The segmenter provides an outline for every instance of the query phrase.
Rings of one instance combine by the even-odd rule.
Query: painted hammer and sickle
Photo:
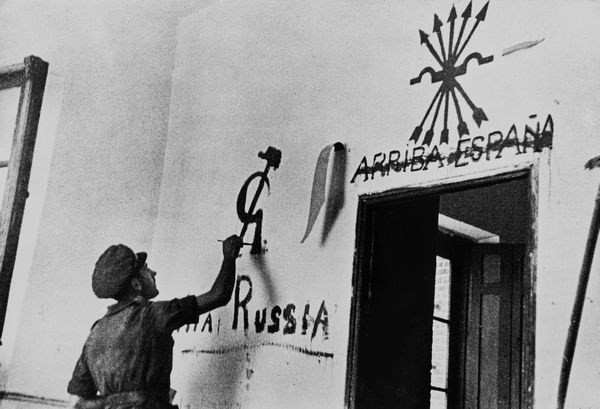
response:
[[[281,161],[281,151],[271,146],[264,152],[259,152],[258,157],[267,161],[264,171],[255,172],[245,181],[238,195],[237,202],[237,213],[240,220],[243,224],[241,232],[239,236],[243,238],[250,224],[256,224],[254,238],[251,249],[251,254],[257,254],[261,252],[262,219],[263,215],[262,208],[254,211],[265,184],[270,191],[270,184],[267,175],[270,169],[276,170],[279,166]],[[251,202],[250,207],[246,211],[247,194],[250,185],[254,179],[259,179],[257,188]]]

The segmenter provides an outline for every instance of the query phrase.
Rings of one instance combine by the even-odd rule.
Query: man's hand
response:
[[[243,243],[241,238],[236,235],[233,235],[223,241],[223,259],[219,273],[212,286],[208,292],[197,296],[198,311],[200,315],[219,307],[226,305],[230,300],[234,289],[236,269],[236,261]]]
[[[238,256],[241,248],[243,244],[242,239],[236,235],[232,235],[226,239],[223,243],[223,254],[224,258],[229,259],[236,259]]]

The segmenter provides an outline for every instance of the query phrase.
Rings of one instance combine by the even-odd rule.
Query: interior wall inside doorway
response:
[[[525,177],[514,180],[457,192],[442,194],[440,200],[440,213],[468,224],[498,235],[501,243],[521,244],[526,242],[529,225],[528,202],[528,181]]]

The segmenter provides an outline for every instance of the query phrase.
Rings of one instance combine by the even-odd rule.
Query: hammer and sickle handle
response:
[[[243,185],[239,193],[237,201],[237,213],[240,220],[243,224],[243,227],[239,237],[243,238],[249,224],[256,223],[262,220],[262,211],[253,212],[262,191],[264,184],[270,191],[270,184],[265,172],[256,172],[250,176]],[[255,178],[260,178],[259,185],[251,203],[250,208],[246,211],[247,192],[250,184]]]
[[[270,184],[267,176],[271,167],[275,170],[279,167],[281,160],[281,151],[273,147],[269,146],[265,152],[259,152],[258,157],[267,161],[264,171],[253,173],[244,183],[238,195],[236,207],[238,216],[243,225],[239,238],[243,238],[250,224],[256,224],[254,238],[252,246],[251,254],[257,254],[261,252],[261,245],[262,223],[263,213],[261,209],[254,211],[265,184],[270,191]],[[248,209],[246,209],[246,204],[248,197],[248,191],[250,184],[256,179],[258,179],[258,185]]]

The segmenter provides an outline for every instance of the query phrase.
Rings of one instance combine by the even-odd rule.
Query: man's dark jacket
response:
[[[68,393],[87,399],[93,399],[102,407],[109,409],[169,409],[170,374],[172,369],[173,343],[172,332],[184,325],[197,323],[199,314],[197,302],[193,295],[184,298],[167,301],[151,302],[142,297],[120,302],[109,307],[106,315],[94,324],[87,339],[68,386]]]

